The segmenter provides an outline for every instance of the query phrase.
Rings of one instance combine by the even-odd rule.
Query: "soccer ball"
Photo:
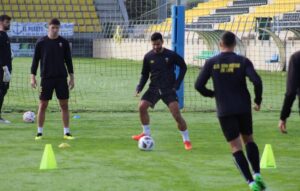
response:
[[[28,111],[24,113],[23,116],[23,121],[27,123],[33,123],[35,120],[35,113],[31,111]]]
[[[149,136],[145,136],[141,138],[138,142],[138,148],[141,150],[145,151],[149,151],[153,150],[154,146],[154,140]]]

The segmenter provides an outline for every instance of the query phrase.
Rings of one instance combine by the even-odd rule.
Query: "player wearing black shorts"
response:
[[[7,15],[1,15],[0,18],[0,69],[0,123],[8,124],[11,122],[1,117],[1,115],[4,99],[5,95],[6,95],[9,88],[10,78],[11,80],[12,62],[12,58],[11,51],[10,40],[7,34],[7,32],[10,28],[10,24],[11,18]]]
[[[142,124],[143,129],[143,133],[131,137],[138,141],[141,137],[146,136],[150,136],[150,121],[148,112],[148,108],[150,107],[154,108],[155,104],[161,99],[168,107],[173,116],[177,123],[179,129],[182,135],[186,151],[192,149],[192,146],[190,141],[186,123],[181,114],[180,111],[177,98],[176,90],[178,90],[184,78],[187,68],[185,61],[179,55],[174,52],[163,47],[163,39],[161,33],[154,33],[151,37],[151,39],[153,50],[147,53],[144,58],[140,81],[136,89],[136,95],[138,96],[143,89],[148,80],[149,76],[151,81],[148,89],[142,97],[139,106],[140,119]],[[175,69],[176,65],[180,67],[180,72],[176,80]]]
[[[49,22],[48,31],[48,35],[41,38],[37,41],[33,58],[31,69],[31,84],[34,89],[37,85],[36,79],[36,75],[39,63],[40,61],[40,73],[41,79],[40,88],[40,100],[38,112],[38,131],[37,135],[35,139],[38,140],[42,139],[44,122],[45,120],[45,114],[48,104],[49,100],[51,100],[53,92],[55,91],[57,99],[59,100],[64,128],[64,139],[75,139],[70,133],[69,126],[69,112],[68,105],[69,93],[69,89],[73,89],[74,85],[74,76],[72,60],[69,42],[58,34],[60,26],[60,21],[54,18]],[[69,83],[67,80],[69,74],[70,78]]]
[[[289,65],[287,79],[287,86],[285,96],[281,112],[279,124],[279,128],[282,133],[287,133],[286,127],[286,123],[287,119],[290,115],[292,106],[298,92],[299,100],[299,113],[300,111],[300,63],[299,65],[300,59],[300,51],[296,51],[290,58]]]
[[[225,32],[222,37],[220,45],[222,52],[218,55],[207,60],[195,84],[195,88],[204,96],[209,97],[215,97],[216,101],[218,118],[223,132],[231,147],[233,156],[238,167],[246,179],[252,191],[260,191],[265,189],[265,185],[260,175],[259,156],[259,150],[253,138],[251,106],[251,98],[246,83],[246,78],[247,76],[254,85],[255,95],[254,104],[255,102],[255,110],[259,111],[262,100],[262,82],[259,76],[256,72],[250,60],[245,57],[235,54],[234,49],[236,45],[236,36],[230,32]],[[243,148],[241,138],[246,146],[247,157],[251,165],[254,172],[254,178],[252,177],[247,160],[243,152]],[[207,89],[206,84],[210,77],[212,77],[214,90]]]

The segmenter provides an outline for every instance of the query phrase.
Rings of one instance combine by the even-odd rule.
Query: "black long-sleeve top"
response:
[[[261,104],[262,100],[262,94],[263,88],[261,79],[255,70],[252,62],[248,59],[242,56],[237,55],[232,52],[224,52],[206,61],[206,62],[199,75],[195,84],[195,88],[205,97],[216,97],[217,112],[219,117],[238,114],[243,113],[247,113],[251,112],[251,99],[250,94],[247,88],[246,78],[247,76],[254,85],[255,97],[254,102],[259,105]],[[214,90],[207,89],[206,84],[210,77],[212,77]]]
[[[12,64],[11,49],[10,40],[6,32],[2,31],[0,31],[0,72],[2,76],[3,70],[2,66],[7,66],[10,72],[11,72],[12,68]]]
[[[282,120],[286,120],[289,116],[290,115],[292,106],[297,94],[297,92],[300,93],[300,51],[298,51],[291,56],[289,63],[287,79],[286,90],[285,97],[281,112],[280,119]],[[300,108],[300,104],[299,102],[299,106]]]
[[[31,74],[36,75],[39,63],[40,60],[41,62],[40,76],[43,78],[64,78],[68,76],[68,74],[74,74],[73,67],[71,53],[69,42],[61,36],[55,39],[51,39],[47,36],[44,36],[37,41],[34,53],[31,69]]]
[[[179,89],[180,85],[184,78],[187,68],[186,64],[183,58],[173,51],[165,48],[161,53],[157,53],[152,50],[144,56],[143,64],[140,81],[137,87],[137,91],[142,91],[150,75],[150,83],[149,87],[155,89]],[[176,65],[180,67],[180,71],[178,76],[176,80],[175,67]]]

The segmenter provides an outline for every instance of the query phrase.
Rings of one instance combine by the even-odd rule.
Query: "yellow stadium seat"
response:
[[[80,11],[80,6],[78,5],[74,5],[73,7],[73,11],[77,11],[75,12]]]
[[[89,5],[93,5],[93,0],[86,0],[86,4]]]
[[[84,25],[84,19],[79,19],[75,22],[80,25]]]
[[[32,17],[31,22],[38,22],[38,19],[34,18],[33,19]]]
[[[65,8],[66,11],[73,11],[73,10],[72,7],[73,9],[72,5],[66,5]]]
[[[59,12],[55,11],[52,12],[52,17],[59,18],[60,16]]]
[[[13,12],[13,13],[12,17],[15,18],[20,18],[21,16],[20,12]]]
[[[32,0],[32,4],[38,5],[42,3],[41,2],[40,0]]]
[[[90,19],[85,19],[85,24],[87,25],[91,25],[92,24],[92,20]]]
[[[89,12],[83,12],[83,17],[86,18],[90,18],[90,16]]]
[[[48,0],[48,3],[51,5],[55,5],[56,4],[56,0]]]
[[[11,10],[11,6],[6,4],[3,6],[3,9],[6,11],[10,11]]]
[[[75,12],[75,18],[79,19],[82,18],[82,12]]]
[[[94,26],[87,26],[86,28],[86,32],[94,32],[95,31]]]
[[[40,3],[37,4],[44,5],[48,5],[48,0],[40,0]]]
[[[57,8],[61,6],[54,5],[50,5],[50,10],[53,11],[57,11],[59,9]]]
[[[27,10],[30,11],[34,11],[34,5],[27,5]]]
[[[21,13],[21,17],[24,18],[28,18],[28,13],[26,12],[19,12]]]
[[[40,10],[45,11],[49,11],[50,10],[50,6],[48,5],[42,5],[41,7],[43,8]]]
[[[79,0],[79,4],[81,5],[85,5],[86,4],[85,0]]]
[[[88,8],[89,11],[95,11],[95,6],[91,5],[89,5]]]
[[[41,11],[42,10],[42,6],[40,5],[35,5],[34,8],[35,11]]]
[[[36,12],[28,12],[29,14],[29,18],[35,18],[36,16]]]
[[[47,18],[52,18],[52,12],[47,11],[45,12],[44,13],[44,17]]]
[[[65,10],[65,5],[60,5],[56,7],[58,8],[58,11],[64,12]]]
[[[88,11],[88,7],[86,5],[82,5],[81,7],[80,5],[81,11],[85,12]]]
[[[98,25],[99,24],[99,20],[97,19],[93,19],[92,22],[93,25]]]
[[[39,18],[43,18],[44,17],[44,13],[40,11],[36,12],[36,17]]]
[[[27,9],[25,5],[19,5],[19,10],[22,11],[27,11]]]
[[[10,0],[9,3],[12,4],[17,4],[17,0]]]
[[[67,15],[68,18],[74,18],[75,16],[74,17],[74,12],[68,12]]]
[[[59,17],[65,19],[63,18],[67,18],[67,13],[65,12],[60,12],[59,15]]]
[[[13,4],[11,7],[11,10],[14,11],[19,11],[19,9],[18,5]]]
[[[71,4],[71,0],[64,0],[63,3],[68,5]],[[58,0],[56,1],[60,1],[62,0]]]
[[[97,15],[97,13],[95,11],[90,13],[91,18],[98,18]]]
[[[1,4],[2,3],[5,4],[9,4],[11,2],[8,0],[2,0]]]

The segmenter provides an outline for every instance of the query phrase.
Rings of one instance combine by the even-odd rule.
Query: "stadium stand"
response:
[[[35,0],[0,0],[0,12],[13,16],[14,21],[21,22],[47,22],[51,18],[55,17],[59,18],[62,22],[71,23],[75,24],[74,28],[74,32],[97,32],[101,31],[100,22],[94,5],[92,0]]]

